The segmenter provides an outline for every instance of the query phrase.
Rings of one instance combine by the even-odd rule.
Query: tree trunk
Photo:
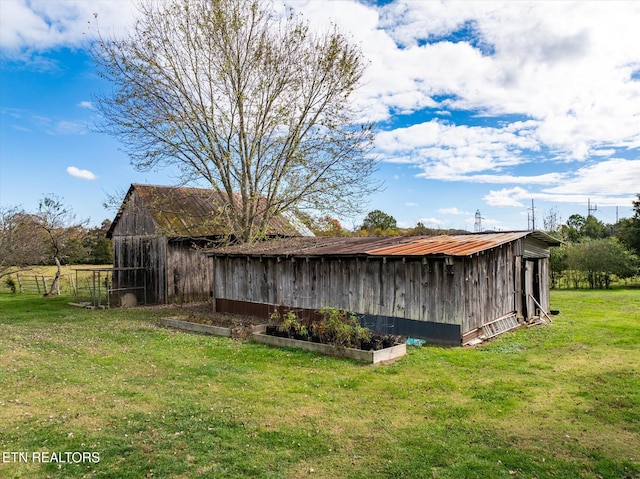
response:
[[[46,296],[60,295],[60,290],[59,285],[61,273],[61,264],[58,257],[54,257],[55,262],[57,267],[57,270],[50,289]]]

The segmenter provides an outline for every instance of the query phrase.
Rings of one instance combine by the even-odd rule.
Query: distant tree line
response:
[[[605,224],[592,215],[585,217],[578,214],[572,214],[566,222],[562,223],[557,212],[553,210],[547,214],[543,220],[545,232],[563,241],[563,246],[551,249],[550,265],[551,287],[563,286],[573,288],[608,289],[616,280],[625,280],[640,274],[640,194],[637,199],[633,203],[634,213],[633,217],[620,220],[614,224]],[[344,228],[337,219],[327,216],[315,218],[308,215],[301,215],[303,222],[318,236],[394,236],[466,234],[466,230],[430,228],[419,222],[413,228],[399,228],[394,217],[380,210],[373,210],[367,214],[361,225],[351,230]]]
[[[559,287],[563,281],[566,287],[578,288],[585,285],[591,289],[609,289],[613,281],[631,278],[640,273],[640,194],[633,202],[634,216],[623,219],[614,224],[605,224],[592,215],[585,217],[578,214],[571,215],[565,223],[546,231],[564,242],[562,246],[551,250],[550,266],[552,287]],[[545,220],[545,226],[555,223]]]
[[[105,237],[111,224],[111,220],[104,220],[100,226],[88,228],[85,221],[77,220],[71,209],[63,204],[61,200],[54,196],[47,196],[40,201],[38,212],[28,212],[18,207],[0,207],[0,279],[18,270],[37,265],[57,265],[59,270],[60,264],[112,264],[113,254],[111,241]]]
[[[0,207],[0,278],[7,276],[18,269],[36,265],[58,265],[58,272],[60,264],[113,264],[112,245],[106,234],[111,224],[110,220],[104,220],[100,226],[88,228],[85,221],[77,221],[72,211],[56,196],[47,196],[41,201],[37,212],[28,212],[18,207]],[[592,215],[585,217],[578,214],[572,214],[565,223],[561,222],[556,211],[551,211],[543,218],[544,230],[549,234],[563,241],[563,246],[551,249],[550,266],[551,286],[578,288],[585,286],[592,289],[610,288],[613,282],[640,275],[640,193],[633,203],[634,215],[612,224],[605,224]],[[373,210],[366,215],[361,225],[350,230],[342,226],[338,219],[327,216],[314,217],[304,213],[297,214],[316,236],[401,236],[465,234],[466,230],[429,228],[419,221],[413,228],[399,228],[394,217],[380,210]]]
[[[305,225],[317,236],[409,236],[432,235],[455,234],[463,234],[468,233],[468,231],[457,229],[430,228],[425,226],[422,222],[418,222],[415,227],[407,228],[398,228],[396,219],[392,216],[378,209],[368,212],[361,224],[350,230],[346,228],[336,219],[329,216],[314,217],[304,213],[297,213]]]

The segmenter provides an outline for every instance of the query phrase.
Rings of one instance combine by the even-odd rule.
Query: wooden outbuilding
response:
[[[208,189],[132,184],[106,236],[112,239],[114,255],[114,267],[111,292],[111,304],[120,306],[126,298],[127,304],[162,304],[209,300],[212,280],[211,262],[202,253],[203,249],[219,245],[221,241],[232,241],[224,212],[228,206],[228,197]],[[270,222],[269,237],[287,237],[313,234],[293,217],[279,216]]]
[[[359,314],[364,324],[379,332],[422,338],[433,343],[456,345],[465,344],[480,336],[492,336],[549,311],[549,249],[561,243],[543,232],[525,231],[442,236],[400,237],[296,238],[264,242],[251,246],[238,246],[211,251],[213,307],[218,311],[267,316],[277,307],[295,310],[304,316],[323,308],[345,309]]]

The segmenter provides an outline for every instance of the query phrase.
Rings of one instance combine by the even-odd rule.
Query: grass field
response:
[[[393,365],[373,366],[308,353],[179,332],[154,327],[154,318],[175,313],[155,309],[90,311],[69,308],[64,298],[42,298],[32,295],[0,294],[0,478],[72,477],[138,478],[200,477],[313,478],[640,478],[640,291],[636,290],[552,292],[552,308],[562,310],[551,326],[521,329],[475,349],[430,347],[410,348],[407,356]],[[51,462],[52,453],[68,462]]]
[[[0,294],[10,292],[10,288],[7,282],[9,278],[13,281],[17,291],[21,290],[26,293],[34,293],[43,294],[49,290],[57,270],[56,266],[33,266],[26,269],[18,270],[0,280]],[[93,275],[89,270],[98,268],[103,269],[112,267],[112,265],[64,265],[61,270],[60,291],[62,295],[73,296],[77,299],[88,299],[92,298],[92,288],[98,288],[93,283]],[[106,302],[105,286],[101,285],[101,291]],[[100,278],[103,281],[108,274],[102,271]]]

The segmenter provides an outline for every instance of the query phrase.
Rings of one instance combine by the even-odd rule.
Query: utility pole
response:
[[[531,213],[531,230],[535,230],[535,214],[534,199],[532,199],[531,202],[531,209],[530,207]]]

